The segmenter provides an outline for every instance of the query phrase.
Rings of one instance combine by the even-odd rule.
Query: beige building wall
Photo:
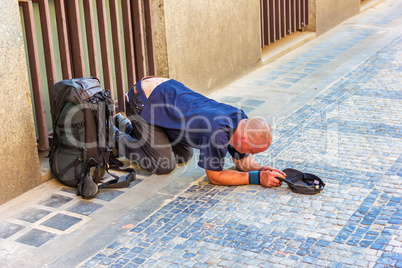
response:
[[[353,16],[358,14],[360,11],[360,0],[310,0],[310,25],[306,27],[306,30],[315,31],[317,35],[323,34],[330,29],[334,27],[343,21]]]
[[[33,115],[24,46],[18,1],[14,0],[0,0],[0,7],[1,12],[0,19],[0,121],[1,126],[0,135],[0,187],[1,191],[0,200],[1,204],[31,189],[41,183],[39,160],[35,134]]]
[[[244,74],[250,71],[261,62],[260,21],[260,0],[252,0],[154,0],[153,4],[157,63],[158,67],[158,74],[179,80],[194,90],[205,94],[215,89],[225,85]]]

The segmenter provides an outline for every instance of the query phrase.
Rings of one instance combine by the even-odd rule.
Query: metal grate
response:
[[[51,99],[50,90],[57,80],[79,77],[92,76],[100,78],[105,89],[109,89],[118,103],[117,109],[124,112],[124,96],[126,89],[143,77],[149,75],[156,75],[155,55],[151,14],[151,0],[19,0],[25,29],[26,43],[35,111],[39,150],[47,150],[49,146],[45,108],[43,90],[44,84],[41,76],[46,76],[48,92]],[[35,7],[39,10],[40,30],[35,25]],[[38,44],[43,45],[44,56],[40,57],[38,50]],[[55,57],[55,52],[58,52],[60,66],[56,66]],[[37,31],[41,32],[42,40],[37,40]],[[53,36],[58,42],[58,48],[53,45]],[[46,64],[45,71],[40,68],[42,61]],[[53,21],[50,14],[56,14]],[[50,107],[54,101],[50,99]],[[58,30],[52,32],[52,27]],[[55,71],[61,69],[60,74]]]
[[[308,6],[309,2],[308,0],[261,0],[261,33],[262,47],[269,45],[277,40],[279,40],[283,37],[303,28],[304,27],[309,24],[309,10]]]

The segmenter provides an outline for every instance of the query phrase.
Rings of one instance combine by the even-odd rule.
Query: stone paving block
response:
[[[16,218],[27,222],[33,223],[43,218],[43,217],[47,215],[52,212],[46,210],[34,208],[30,208],[30,209],[24,211],[20,214],[16,216]]]
[[[83,215],[87,216],[91,214],[99,209],[103,207],[103,205],[92,202],[89,202],[81,201],[68,208],[67,211],[68,211]]]
[[[106,201],[110,201],[109,202],[113,200],[119,196],[124,193],[124,191],[116,190],[103,190],[98,194],[97,199],[98,199]]]
[[[24,229],[24,226],[17,224],[6,222],[0,222],[0,238],[5,239],[15,234],[21,230]]]
[[[246,99],[242,104],[247,106],[256,107],[262,105],[264,102],[265,104],[265,101],[252,99]]]
[[[228,103],[232,103],[231,104],[239,102],[242,98],[240,97],[231,96],[227,96],[225,97],[220,99],[220,102]]]
[[[53,228],[59,230],[64,231],[81,221],[82,219],[75,217],[59,213],[42,223],[41,225]]]
[[[46,206],[54,208],[58,208],[67,203],[74,199],[73,198],[62,195],[56,194],[52,194],[51,196],[46,198],[39,202],[40,205]]]
[[[40,230],[36,229],[32,229],[27,233],[15,240],[17,242],[31,246],[38,247],[46,243],[50,240],[56,236],[55,234]]]

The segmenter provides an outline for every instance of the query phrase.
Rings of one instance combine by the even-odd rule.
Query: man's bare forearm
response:
[[[206,173],[210,182],[213,184],[220,185],[232,186],[237,185],[245,185],[250,184],[249,177],[249,172],[244,172],[232,170],[214,171],[206,170]],[[260,184],[265,187],[274,187],[279,186],[283,183],[276,177],[285,177],[281,173],[281,171],[271,170],[260,171],[258,175],[259,179],[257,184]]]
[[[244,185],[249,184],[248,176],[249,176],[247,172],[244,172],[232,170],[214,171],[206,170],[206,173],[210,182],[213,184],[220,185],[225,185],[229,186],[238,185]]]
[[[247,172],[251,171],[260,170],[263,166],[258,163],[250,154],[249,156],[244,158],[240,160],[233,159],[233,161],[238,169],[242,171]]]

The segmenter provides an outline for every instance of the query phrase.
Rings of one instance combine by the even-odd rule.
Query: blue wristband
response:
[[[249,175],[249,184],[258,184],[259,186],[260,182],[260,171],[252,171],[248,173]]]

